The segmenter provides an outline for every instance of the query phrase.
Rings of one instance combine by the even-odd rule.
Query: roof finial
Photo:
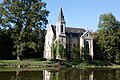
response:
[[[52,20],[51,22],[51,18],[49,22],[51,25]]]
[[[88,26],[86,30],[88,31],[88,29],[89,31]]]

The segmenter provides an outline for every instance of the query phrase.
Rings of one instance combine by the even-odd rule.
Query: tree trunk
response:
[[[20,59],[20,56],[17,56],[17,61],[21,60]]]

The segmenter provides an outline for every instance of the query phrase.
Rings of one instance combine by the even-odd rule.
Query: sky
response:
[[[46,5],[47,10],[51,11],[50,12],[48,19],[50,23],[55,25],[57,21],[58,16],[60,9],[60,7],[62,7],[65,20],[66,20],[66,26],[71,27],[84,28],[89,30],[94,31],[98,30],[99,16],[103,14],[111,12],[109,13],[111,13],[115,16],[118,21],[120,21],[120,0],[42,0],[42,1],[47,3],[47,7]],[[4,0],[0,0],[1,3]]]

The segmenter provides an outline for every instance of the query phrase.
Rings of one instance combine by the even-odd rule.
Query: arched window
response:
[[[63,25],[61,25],[61,32],[63,32]]]
[[[89,40],[84,40],[84,54],[87,55],[89,54],[89,47],[90,43],[89,45]]]
[[[89,53],[89,41],[86,41],[86,45],[85,43],[86,49],[86,53]]]
[[[73,47],[76,47],[76,44],[74,42]]]

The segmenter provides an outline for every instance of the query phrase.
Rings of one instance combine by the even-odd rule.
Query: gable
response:
[[[54,34],[54,32],[51,24],[49,24],[46,35],[53,34]]]
[[[86,31],[81,37],[85,39],[92,39],[93,38],[91,33],[88,31]]]

